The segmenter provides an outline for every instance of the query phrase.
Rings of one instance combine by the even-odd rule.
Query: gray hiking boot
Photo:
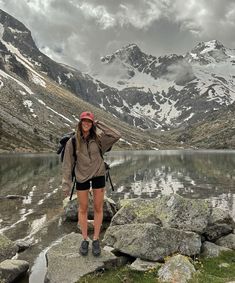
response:
[[[88,250],[89,242],[90,241],[84,240],[82,242],[79,250],[80,254],[84,256],[88,254]]]
[[[99,240],[93,240],[92,245],[92,252],[94,256],[99,256],[101,254],[101,250]]]

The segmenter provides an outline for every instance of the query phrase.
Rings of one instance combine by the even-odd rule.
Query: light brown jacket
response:
[[[103,122],[97,121],[96,125],[97,131],[97,135],[100,143],[100,147],[94,139],[90,139],[87,143],[84,139],[81,139],[81,143],[80,150],[76,149],[77,162],[75,168],[75,177],[78,182],[85,182],[93,177],[105,175],[105,167],[103,158],[101,157],[100,148],[103,154],[116,142],[118,141],[121,136],[119,132],[109,127],[105,124]],[[69,190],[72,185],[72,170],[75,160],[74,161],[73,150],[72,139],[70,138],[66,145],[65,151],[62,168],[63,175],[62,182],[62,187],[64,191]],[[77,145],[77,139],[76,142]]]

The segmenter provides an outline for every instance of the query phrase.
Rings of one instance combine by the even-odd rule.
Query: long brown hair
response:
[[[77,144],[77,149],[80,150],[81,144],[81,140],[83,135],[82,132],[82,121],[81,119],[77,125],[76,130],[76,135],[77,141],[76,146]],[[98,136],[96,132],[96,127],[92,122],[92,126],[90,130],[89,131],[89,139],[94,139],[98,146],[100,147],[100,141]]]

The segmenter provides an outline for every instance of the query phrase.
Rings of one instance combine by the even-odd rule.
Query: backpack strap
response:
[[[72,138],[73,154],[74,159],[74,163],[72,171],[72,176],[73,184],[69,200],[71,200],[72,199],[73,193],[75,186],[76,182],[75,173],[75,168],[77,160],[76,149],[76,142],[75,135],[73,135]]]
[[[74,135],[73,134],[72,138],[73,152],[73,156],[76,164],[77,161],[76,148],[76,140]]]

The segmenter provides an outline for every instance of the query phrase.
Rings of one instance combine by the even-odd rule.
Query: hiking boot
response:
[[[80,254],[84,256],[88,254],[88,250],[89,242],[90,241],[84,240],[82,242],[79,250]]]
[[[101,254],[101,250],[99,240],[97,239],[98,240],[93,240],[92,245],[92,252],[94,256],[99,256]]]

